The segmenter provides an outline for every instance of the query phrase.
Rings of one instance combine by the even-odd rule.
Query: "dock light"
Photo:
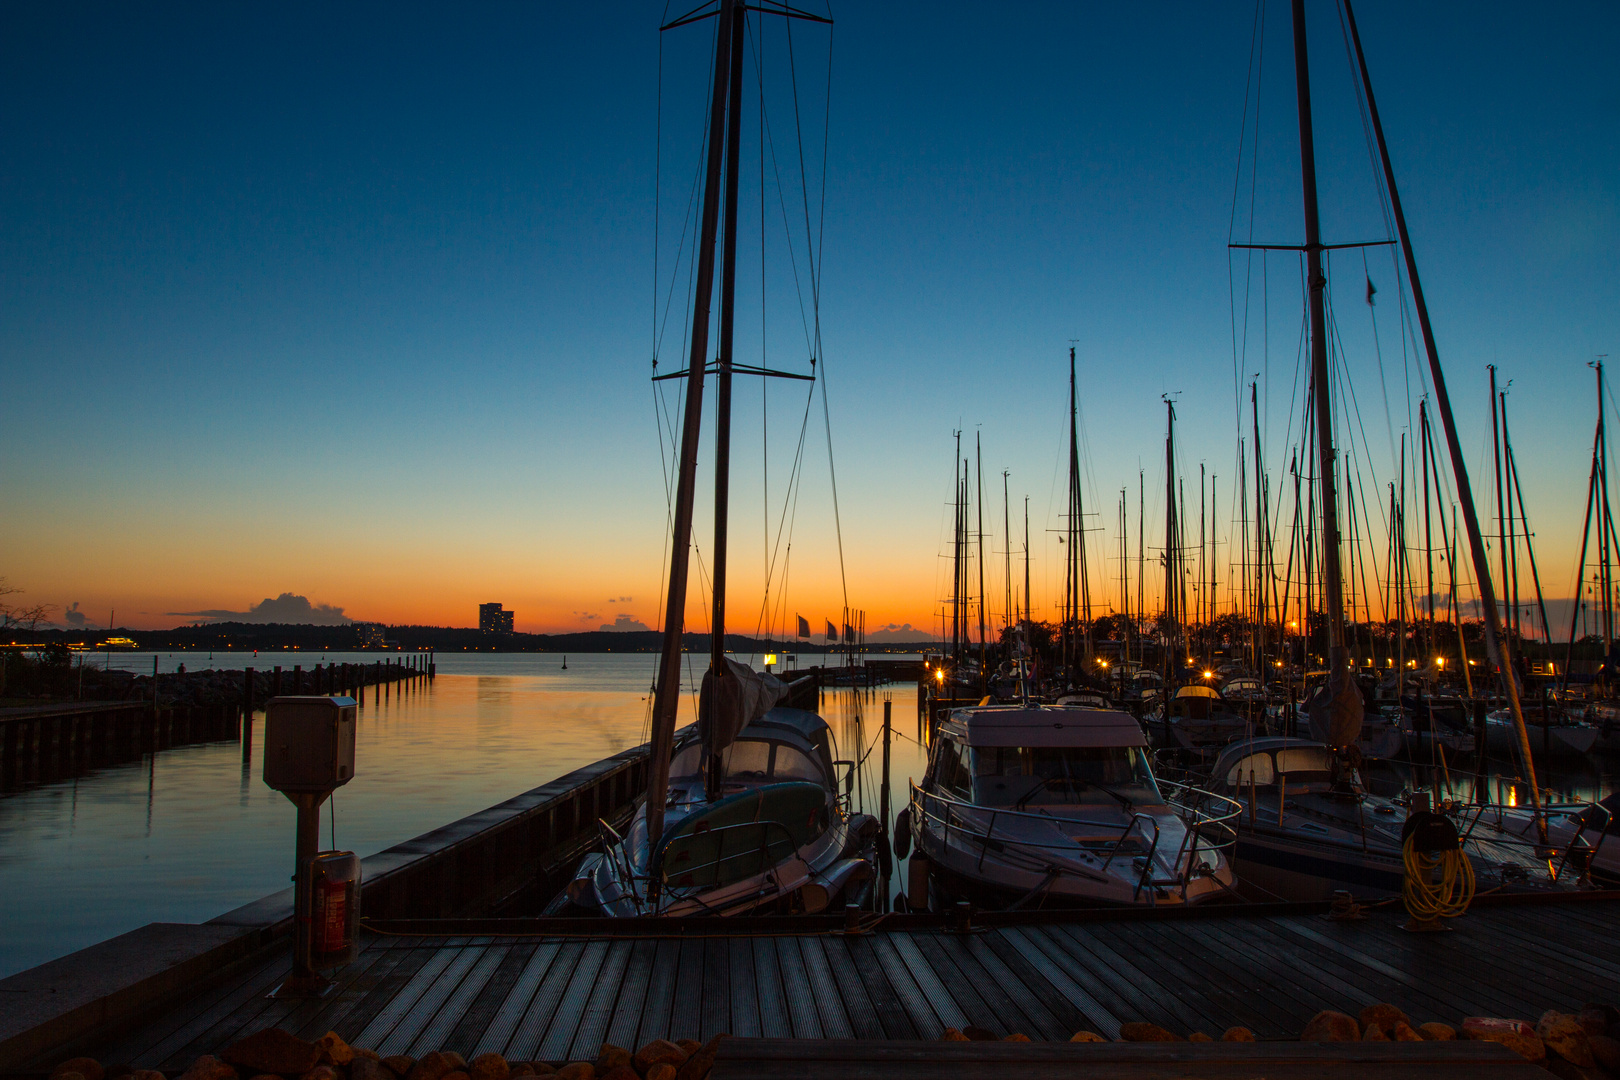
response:
[[[1208,679],[1213,677],[1213,671],[1205,670],[1202,674],[1203,679]]]
[[[1099,659],[1098,662],[1101,667],[1105,669],[1109,667],[1109,663],[1105,660]]]
[[[936,681],[943,683],[945,676],[943,669],[940,669],[935,672]]]
[[[1445,658],[1438,656],[1435,659],[1435,665],[1439,668],[1444,668],[1445,664]]]

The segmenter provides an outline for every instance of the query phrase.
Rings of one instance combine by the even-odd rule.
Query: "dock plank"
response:
[[[471,1047],[472,1040],[458,1046],[451,1036],[510,952],[510,946],[496,945],[485,948],[480,954],[472,948],[465,951],[477,957],[467,973],[412,1042],[408,1053],[418,1057],[434,1050],[452,1049],[465,1054]]]
[[[890,944],[921,992],[941,1026],[961,1028],[969,1023],[966,1015],[922,954],[909,933],[885,935],[885,940]]]
[[[730,996],[731,1034],[740,1037],[760,1037],[761,1031],[760,1004],[756,987],[753,954],[753,937],[737,937],[730,942]]]
[[[707,939],[703,944],[704,960],[700,1010],[701,1022],[699,1040],[706,1041],[731,1030],[730,950],[732,943],[729,939],[715,936]]]
[[[856,1037],[855,1032],[821,940],[817,937],[805,936],[797,939],[804,961],[804,969],[808,977],[811,993],[821,1021],[822,1037],[836,1039],[851,1039]]]
[[[536,949],[532,942],[515,942],[505,947],[506,952],[498,967],[478,995],[464,1010],[447,1040],[447,1044],[470,1060],[478,1052],[486,1030],[502,1004],[506,1000]]]
[[[563,1055],[575,1060],[594,1060],[598,1055],[614,1016],[619,997],[625,988],[624,976],[636,943],[631,941],[616,941],[611,943],[602,965],[596,975],[569,1050]]]
[[[404,1002],[409,995],[413,997],[408,1006],[398,1013],[386,1034],[377,1036],[376,1049],[383,1057],[408,1053],[429,1023],[481,957],[483,949],[456,948],[442,950],[430,960],[416,980],[403,991],[396,1003]]]
[[[827,959],[829,968],[855,1037],[863,1039],[882,1039],[886,1036],[885,1026],[878,1018],[878,1008],[871,996],[859,964],[852,954],[849,937],[839,935],[817,939]]]
[[[493,1052],[506,1054],[520,1022],[525,1015],[547,972],[561,950],[561,944],[557,942],[543,942],[534,946],[520,973],[502,1001],[497,1005],[494,1014],[474,1048],[475,1053]]]
[[[586,947],[586,941],[574,940],[563,943],[527,1007],[513,1034],[505,1056],[512,1060],[527,1060],[534,1059],[561,999]]]
[[[649,939],[633,941],[623,975],[624,984],[605,1038],[606,1042],[632,1049],[641,1045],[637,1038],[649,985],[653,976],[653,967],[658,943]]]
[[[634,1041],[639,1046],[654,1039],[667,1037],[670,1027],[680,943],[670,938],[656,941],[654,958],[638,1028]]]
[[[754,984],[758,998],[760,1033],[761,1037],[790,1038],[794,1035],[793,1024],[783,986],[783,979],[775,940],[768,937],[757,937],[751,941],[754,970]]]
[[[597,978],[612,948],[626,943],[604,940],[592,940],[586,944],[580,959],[554,1012],[544,1037],[534,1056],[537,1060],[554,1061],[572,1060],[567,1057],[596,984]]]

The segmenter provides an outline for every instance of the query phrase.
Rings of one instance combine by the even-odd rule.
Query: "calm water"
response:
[[[0,796],[0,977],[154,921],[202,922],[288,885],[293,855],[294,808],[284,797],[262,785],[258,758],[245,767],[235,741],[175,748],[79,777]],[[653,654],[585,654],[568,657],[567,672],[556,654],[441,653],[432,686],[394,693],[376,709],[367,702],[359,721],[356,778],[336,793],[323,826],[322,843],[361,854],[368,855],[521,793],[583,765],[642,743],[646,739]],[[921,776],[914,689],[901,685],[881,691],[828,690],[822,708],[838,739],[840,757],[858,759],[871,750],[856,793],[857,807],[876,812],[883,693],[894,696],[893,800],[903,806],[906,776]],[[376,654],[312,653],[189,653],[159,654],[160,670],[283,666],[375,661]],[[112,655],[113,665],[150,673],[152,652]],[[687,666],[688,691],[705,660],[699,655]],[[689,694],[682,706],[682,724],[695,717],[695,698]],[[262,742],[262,712],[257,718],[255,746]]]

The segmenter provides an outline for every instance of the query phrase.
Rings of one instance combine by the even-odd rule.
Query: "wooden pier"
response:
[[[1084,1029],[1113,1039],[1124,1022],[1149,1021],[1182,1035],[1246,1026],[1263,1040],[1293,1039],[1316,1012],[1391,1001],[1420,1023],[1483,1015],[1535,1020],[1547,1008],[1577,1012],[1584,1003],[1620,1001],[1620,896],[1609,892],[1580,899],[1483,901],[1448,933],[1409,934],[1398,906],[1377,910],[1364,920],[1334,921],[1319,907],[1193,909],[1185,912],[1029,912],[985,916],[966,933],[941,916],[891,916],[852,934],[841,919],[639,920],[614,923],[559,919],[397,924],[366,935],[359,959],[337,975],[337,988],[324,998],[293,1002],[266,997],[290,969],[283,947],[123,1032],[97,1030],[77,1045],[100,1060],[174,1070],[261,1027],[276,1026],[312,1039],[329,1030],[387,1056],[451,1048],[466,1056],[494,1050],[513,1060],[589,1060],[604,1041],[632,1047],[657,1037],[707,1039],[717,1034],[774,1039],[936,1040],[948,1026],[1057,1043]]]

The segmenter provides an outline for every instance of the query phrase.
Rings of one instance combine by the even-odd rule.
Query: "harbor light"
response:
[[[1213,672],[1209,670],[1204,670],[1201,676],[1205,679],[1209,679],[1213,677]]]
[[[940,669],[935,672],[936,681],[942,684],[944,680],[945,676],[943,669]]]
[[[1445,658],[1438,655],[1435,659],[1435,664],[1437,668],[1443,669],[1445,665]]]

